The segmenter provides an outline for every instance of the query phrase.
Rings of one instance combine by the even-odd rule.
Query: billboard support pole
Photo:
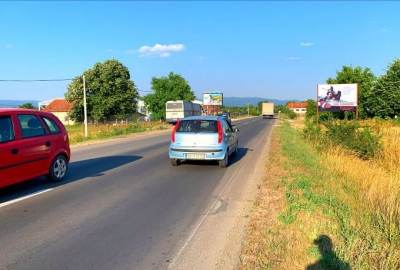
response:
[[[317,96],[316,100],[317,112],[317,120],[316,118],[317,127],[319,127],[319,108],[318,93],[318,83],[317,86],[317,93],[316,97]]]
[[[357,100],[356,113],[355,111],[356,116],[356,120],[358,120],[359,116],[359,107],[358,109],[359,105],[359,85],[357,82],[356,92],[357,90]]]

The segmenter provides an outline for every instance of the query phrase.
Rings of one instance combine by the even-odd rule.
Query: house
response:
[[[287,105],[288,108],[297,114],[305,114],[307,110],[307,102],[288,102]]]
[[[64,99],[60,98],[59,98],[46,102],[46,104],[41,103],[39,107],[39,110],[52,113],[59,118],[60,121],[65,125],[73,125],[74,121],[69,117],[69,112],[71,111],[72,107],[72,103],[69,102]]]

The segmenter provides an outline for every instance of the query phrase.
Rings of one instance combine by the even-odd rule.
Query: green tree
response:
[[[35,109],[34,105],[31,103],[24,103],[20,105],[19,108],[31,109]]]
[[[167,75],[169,76],[161,77],[153,77],[151,82],[153,93],[147,95],[144,98],[145,103],[149,110],[152,114],[152,119],[158,120],[159,119],[165,119],[165,105],[167,101],[178,100],[191,101],[195,99],[195,95],[187,81],[180,75],[172,72]]]
[[[379,78],[373,91],[370,95],[366,103],[369,115],[378,117],[383,118],[392,118],[396,116],[400,116],[400,59],[396,59],[393,63],[389,65],[387,72]]]
[[[308,119],[313,117],[316,116],[317,112],[317,103],[316,101],[312,99],[309,99],[306,101],[307,105],[306,118]]]
[[[121,119],[135,112],[137,103],[138,93],[134,83],[131,79],[129,71],[123,64],[116,60],[108,60],[101,63],[97,63],[91,68],[83,72],[84,77],[85,75],[88,114],[88,118],[98,121],[117,119]],[[73,108],[70,114],[71,118],[78,122],[82,122],[84,117],[83,112],[83,82],[82,75],[74,78],[72,82],[68,85],[68,90],[65,96],[68,101],[73,103]]]
[[[293,119],[297,117],[297,114],[288,107],[286,103],[285,105],[276,105],[275,108],[275,112],[277,112],[286,115],[288,118]]]
[[[359,106],[358,108],[359,112],[359,116],[362,118],[370,117],[371,115],[367,107],[367,102],[369,98],[372,93],[372,89],[375,82],[376,82],[376,78],[372,71],[368,68],[363,68],[359,66],[354,67],[348,66],[343,66],[341,70],[336,73],[336,77],[327,79],[327,83],[331,84],[352,83],[357,83],[359,86],[358,90],[359,92]],[[335,115],[340,115],[341,119],[344,117],[344,113],[335,113]]]

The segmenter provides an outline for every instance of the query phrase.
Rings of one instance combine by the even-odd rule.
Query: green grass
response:
[[[80,124],[70,126],[66,126],[68,134],[70,139],[70,143],[74,144],[94,140],[100,140],[115,137],[125,136],[134,133],[138,133],[153,130],[162,130],[170,128],[170,125],[160,122],[140,122],[126,125],[113,125],[105,124],[93,125],[89,125],[88,130],[88,137],[84,137],[84,126]]]
[[[258,198],[252,219],[250,232],[243,252],[241,269],[338,269],[342,270],[355,269],[400,269],[400,228],[397,223],[389,219],[371,206],[367,192],[347,171],[338,174],[326,161],[329,153],[323,153],[306,140],[301,131],[292,128],[287,121],[282,120],[281,125],[276,128],[272,140],[272,150],[267,167],[268,176],[261,186],[262,195]],[[276,203],[280,206],[270,214],[269,214]],[[271,197],[276,198],[277,202],[271,201]]]
[[[335,247],[336,255],[332,259],[350,263],[354,269],[400,269],[399,253],[393,250],[399,247],[399,239],[392,239],[382,227],[377,223],[376,216],[368,208],[361,192],[346,176],[338,175],[331,171],[327,165],[323,163],[318,152],[303,140],[299,132],[290,127],[288,123],[284,123],[278,130],[282,148],[282,152],[287,159],[285,166],[289,173],[289,181],[285,180],[286,194],[286,208],[279,216],[279,220],[284,224],[302,223],[306,221],[296,218],[302,213],[310,213],[311,217],[316,216],[315,220],[309,220],[310,224],[318,221],[318,217],[322,216],[330,221],[325,224],[324,230],[316,234],[327,235],[336,240]],[[340,263],[329,261],[329,257],[324,259],[326,264],[332,266],[328,269],[339,269]],[[315,230],[317,226],[310,229]],[[400,228],[392,228],[398,230]]]

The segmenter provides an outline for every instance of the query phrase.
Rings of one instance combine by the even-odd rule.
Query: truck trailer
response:
[[[262,114],[263,118],[273,118],[274,116],[274,103],[264,102],[262,104]]]

